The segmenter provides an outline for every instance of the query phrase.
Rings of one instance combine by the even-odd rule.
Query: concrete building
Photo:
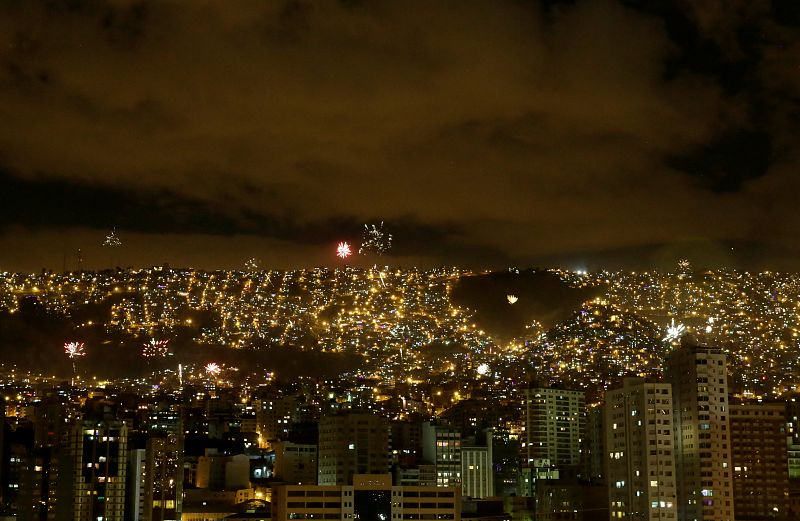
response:
[[[146,477],[147,467],[147,462],[146,449],[133,449],[129,451],[128,460],[128,467],[126,489],[125,519],[129,521],[137,521],[143,518],[145,509],[147,481]]]
[[[421,435],[422,421],[396,421],[390,422],[392,463],[397,463],[406,467],[417,465],[421,457],[422,433]]]
[[[585,400],[583,391],[548,388],[527,388],[524,394],[524,417],[525,421],[522,444],[523,466],[531,466],[537,461],[548,461],[551,466],[561,469],[570,468],[578,469],[581,459],[581,447],[584,428]]]
[[[586,416],[586,424],[582,447],[580,475],[584,481],[595,484],[605,484],[605,456],[606,458],[605,441],[604,408],[598,405],[587,407]]]
[[[352,485],[335,485],[325,486],[303,485],[280,485],[275,487],[272,500],[272,521],[284,521],[292,519],[345,519],[380,521],[415,519],[461,520],[460,489],[456,487],[393,486],[390,474],[377,475],[373,474],[366,475],[354,474]]]
[[[68,501],[58,501],[62,509],[58,519],[71,519],[77,521],[124,521],[125,493],[128,460],[127,445],[127,426],[121,421],[97,421],[88,420],[76,422],[69,435],[67,450],[70,474],[63,477],[69,480],[71,493]]]
[[[677,480],[678,519],[705,521],[734,521],[733,482],[732,478],[730,428],[729,418],[726,355],[718,348],[696,345],[684,339],[682,345],[670,353],[666,361],[665,372],[673,390],[673,423]]]
[[[786,403],[787,450],[788,454],[788,471],[790,479],[800,478],[800,400],[793,398]]]
[[[730,409],[730,429],[732,451],[733,483],[733,496],[737,520],[788,519],[789,499],[789,480],[788,463],[786,455],[786,424],[785,403],[752,403],[750,404],[731,404]]]
[[[205,455],[198,458],[195,486],[198,488],[214,490],[233,490],[249,488],[250,484],[250,460],[248,456],[241,454],[230,456],[219,454],[214,450],[207,449]]]
[[[318,479],[317,460],[317,445],[305,444],[299,444],[283,441],[272,443],[275,454],[275,460],[274,473],[275,477],[288,483],[303,484],[316,484]]]
[[[493,448],[492,444],[493,430],[488,428],[484,433],[484,443],[477,443],[474,439],[462,440],[461,455],[462,495],[475,499],[481,499],[494,496]]]
[[[439,425],[426,421],[422,425],[422,458],[425,463],[435,465],[436,486],[451,487],[462,486],[462,457],[461,436],[460,432],[453,428],[445,425]]]
[[[292,396],[267,396],[254,401],[256,428],[258,435],[259,446],[263,448],[269,448],[274,441],[287,439],[293,412],[296,405],[296,398]]]
[[[677,519],[677,492],[674,447],[672,389],[669,383],[651,383],[639,378],[626,378],[621,388],[607,392],[604,415],[609,511],[610,520],[646,520]]]
[[[369,413],[346,413],[322,417],[319,428],[318,485],[350,485],[355,474],[386,474],[389,470],[389,424],[386,418]]]
[[[145,454],[146,458],[145,503],[141,521],[177,521],[181,519],[181,511],[183,492],[183,440],[182,431],[178,429],[170,432],[152,433],[148,439]]]

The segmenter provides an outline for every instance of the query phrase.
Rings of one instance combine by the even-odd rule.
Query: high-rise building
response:
[[[792,398],[786,405],[787,450],[788,454],[788,471],[790,479],[800,478],[800,400],[797,398]]]
[[[262,399],[255,400],[254,404],[259,445],[262,447],[270,447],[271,442],[287,439],[291,425],[292,415],[296,402],[295,396],[285,396],[273,395],[260,398]]]
[[[485,436],[483,443],[471,438],[462,440],[461,455],[462,495],[476,499],[481,499],[494,496],[493,448],[493,429],[486,429],[483,434]]]
[[[275,487],[272,498],[272,519],[276,521],[284,521],[292,519],[347,519],[379,521],[418,519],[461,520],[460,487],[454,487],[392,486],[391,475],[365,475],[355,474],[352,485],[280,485]]]
[[[181,520],[181,510],[183,497],[184,465],[184,431],[179,410],[175,405],[162,403],[150,410],[146,421],[147,431],[146,440],[142,440],[137,448],[129,450],[127,518],[132,520],[151,521]]]
[[[181,519],[181,510],[183,494],[183,439],[182,430],[180,429],[161,432],[151,432],[146,446],[145,497],[145,507],[141,521],[177,521]]]
[[[678,519],[693,521],[734,521],[734,511],[730,431],[728,403],[726,355],[719,348],[697,345],[685,340],[682,345],[671,352],[666,361],[666,375],[673,388],[673,408],[677,486]]]
[[[494,485],[491,458],[491,447],[483,446],[466,446],[462,448],[462,491],[464,495],[475,499],[479,499],[494,496]]]
[[[581,447],[584,428],[585,400],[583,391],[548,388],[527,388],[524,393],[524,402],[523,406],[525,421],[522,444],[523,466],[530,467],[550,466],[560,469],[577,468],[581,460]]]
[[[581,459],[581,468],[580,473],[583,480],[593,484],[605,484],[605,441],[604,408],[597,404],[594,405],[587,407],[585,427],[585,433],[583,439]]]
[[[317,445],[307,444],[298,444],[285,441],[273,442],[273,448],[275,452],[275,460],[274,473],[275,477],[287,483],[302,484],[316,484],[318,479],[317,468]]]
[[[34,443],[33,429],[28,425],[19,425],[13,430],[5,423],[0,427],[6,431],[0,438],[2,442],[0,454],[0,491],[2,491],[2,503],[0,503],[0,517],[17,517],[25,508],[25,495],[27,471],[34,456],[33,441]]]
[[[390,422],[392,462],[400,464],[402,466],[413,466],[419,463],[421,456],[421,421],[404,421],[398,420]]]
[[[146,449],[140,448],[129,449],[126,491],[126,496],[125,517],[126,521],[137,521],[143,518],[145,510],[146,500],[146,489],[147,481],[146,476],[147,462]]]
[[[67,453],[71,469],[71,476],[61,476],[71,484],[71,503],[72,516],[68,517],[62,513],[64,519],[72,519],[76,521],[94,521],[100,519],[104,521],[123,521],[124,515],[128,455],[127,450],[127,426],[122,422],[114,420],[105,421],[85,420],[76,422],[69,435]]]
[[[607,478],[609,495],[609,514],[611,519],[634,520],[646,520],[677,519],[675,458],[674,447],[672,390],[670,384],[649,382],[639,378],[626,378],[621,388],[607,392],[604,414]]]
[[[781,403],[730,404],[730,437],[732,449],[733,485],[733,496],[737,519],[745,520],[768,519],[788,519],[789,481],[788,464],[786,454],[786,425],[785,404]]]
[[[353,474],[386,474],[389,470],[389,424],[386,418],[370,413],[358,413],[354,412],[321,417],[319,428],[318,485],[352,485]]]
[[[422,456],[424,461],[429,464],[434,465],[436,477],[436,485],[446,487],[462,486],[462,458],[461,435],[459,431],[447,425],[440,425],[425,421],[422,425]]]
[[[32,407],[32,415],[34,434],[34,449],[26,465],[20,485],[20,498],[25,507],[20,510],[18,517],[21,520],[38,520],[55,519],[59,497],[57,490],[60,482],[69,485],[70,479],[59,479],[60,463],[64,458],[59,456],[62,452],[60,445],[69,430],[69,425],[66,420],[66,407],[59,401],[64,398],[60,391],[45,390],[44,399]],[[65,516],[71,516],[71,508]],[[62,497],[62,502],[68,504],[67,500]]]

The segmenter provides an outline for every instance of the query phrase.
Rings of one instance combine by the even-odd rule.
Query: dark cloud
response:
[[[772,139],[768,132],[738,129],[729,131],[714,138],[711,142],[698,146],[680,157],[672,158],[669,163],[678,169],[699,177],[701,184],[717,192],[735,192],[741,190],[744,183],[750,179],[760,177],[766,174],[773,163]]]
[[[763,245],[761,263],[796,243],[797,218],[781,194],[796,187],[799,101],[797,8],[790,2],[589,1],[585,2],[251,2],[48,1],[0,4],[0,154],[7,205],[1,212],[5,244],[27,245],[0,266],[38,267],[36,238],[73,244],[114,226],[154,252],[137,252],[136,263],[159,258],[205,266],[228,265],[249,252],[275,263],[317,263],[331,261],[327,245],[343,238],[357,239],[364,221],[385,220],[395,231],[397,249],[391,261],[493,265],[534,263],[549,259],[685,245],[689,241]],[[181,253],[181,233],[209,251]]]

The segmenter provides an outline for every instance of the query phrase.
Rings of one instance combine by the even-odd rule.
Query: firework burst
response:
[[[212,362],[206,365],[204,369],[208,376],[213,377],[219,375],[221,371],[221,368],[218,363]]]
[[[146,358],[165,357],[168,353],[168,346],[169,340],[158,340],[154,338],[142,345],[142,355]]]
[[[85,343],[81,342],[73,341],[75,342],[66,342],[64,345],[64,350],[66,355],[72,360],[80,357],[85,356]]]
[[[336,255],[342,259],[345,259],[352,255],[351,246],[346,242],[340,242],[337,246]]]
[[[113,228],[109,235],[106,236],[102,246],[114,248],[122,246],[122,242],[116,234],[115,228],[114,230]]]
[[[673,342],[679,340],[686,332],[686,327],[682,324],[676,324],[674,319],[672,319],[671,324],[667,327],[665,336],[662,340],[665,342]]]
[[[362,235],[362,242],[359,251],[359,255],[364,255],[373,254],[382,255],[388,252],[392,246],[392,236],[384,226],[383,220],[377,225],[364,224],[364,231]]]
[[[66,342],[64,345],[64,351],[67,356],[70,360],[72,364],[73,376],[76,372],[76,359],[80,358],[85,356],[85,346],[84,342],[72,341],[74,342]]]
[[[518,301],[518,297],[512,294],[510,294],[506,296],[508,303],[512,305],[516,303]]]
[[[255,258],[251,258],[245,262],[245,270],[250,273],[252,273],[258,271],[260,267],[260,262]]]

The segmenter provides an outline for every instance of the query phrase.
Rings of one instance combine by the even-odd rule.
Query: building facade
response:
[[[288,483],[303,484],[316,484],[318,479],[317,466],[317,446],[310,444],[299,444],[283,441],[273,443],[273,448],[275,452],[275,460],[274,473],[275,477]]]
[[[621,388],[607,392],[604,414],[607,477],[609,496],[609,514],[611,519],[636,520],[648,520],[677,519],[677,492],[673,438],[673,409],[671,384],[665,383],[651,383],[638,378],[626,378]]]
[[[387,419],[370,413],[347,413],[322,417],[319,426],[318,485],[350,485],[355,474],[386,474],[389,470],[389,425]]]
[[[434,465],[436,486],[450,487],[461,486],[462,482],[462,459],[461,434],[458,430],[446,425],[440,425],[425,421],[422,425],[422,456],[425,463]]]
[[[524,428],[522,444],[523,466],[540,465],[536,462],[548,461],[551,467],[562,469],[571,467],[576,469],[581,461],[581,450],[585,417],[585,400],[583,391],[548,388],[527,388],[524,394]]]
[[[123,521],[124,517],[128,457],[127,448],[127,426],[121,421],[97,421],[77,421],[69,435],[68,454],[71,465],[71,503],[72,519],[76,521],[94,521],[100,519],[104,521]]]
[[[678,519],[705,521],[734,521],[733,485],[731,459],[730,425],[729,419],[726,356],[719,348],[697,345],[686,341],[671,353],[666,360],[666,375],[673,388],[673,428],[675,435],[675,455],[677,478]]]
[[[730,419],[733,477],[733,496],[737,520],[751,520],[775,518],[780,519],[788,519],[789,497],[789,481],[788,462],[786,452],[786,424],[785,403],[753,403],[751,404],[731,404],[730,409]]]
[[[284,521],[294,519],[323,519],[384,521],[434,519],[441,520],[461,520],[460,489],[455,487],[393,486],[390,474],[379,475],[373,474],[365,475],[355,474],[352,485],[280,485],[275,487],[272,500],[272,521]]]

